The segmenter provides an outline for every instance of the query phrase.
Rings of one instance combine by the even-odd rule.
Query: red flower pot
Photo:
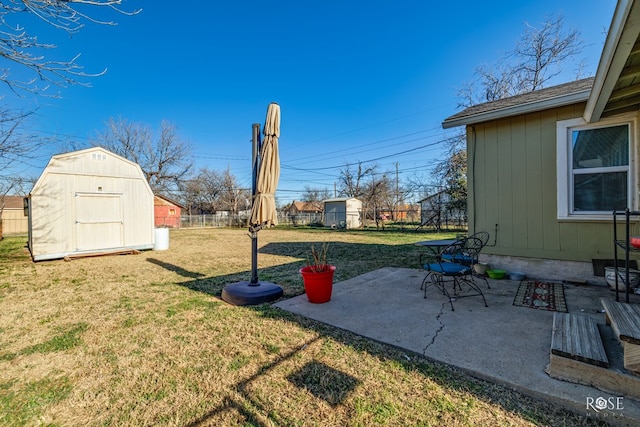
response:
[[[299,270],[302,276],[305,290],[310,303],[323,303],[328,302],[331,298],[333,278],[334,272],[337,267],[330,265],[327,270],[319,272],[315,272],[311,266],[304,267]]]

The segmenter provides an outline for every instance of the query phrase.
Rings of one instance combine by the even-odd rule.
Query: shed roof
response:
[[[182,209],[186,209],[185,206],[174,200],[164,195],[159,194],[155,194],[154,197],[154,205],[158,206],[167,205],[173,205]]]
[[[447,128],[478,123],[552,108],[585,101],[588,99],[594,81],[593,77],[583,79],[505,98],[485,103],[474,105],[445,119],[442,124],[443,128]]]
[[[0,198],[0,208],[3,204],[5,209],[24,209],[24,197],[22,196],[10,195],[6,195]]]
[[[291,207],[293,207],[299,212],[310,212],[314,213],[321,212],[323,209],[322,203],[318,202],[309,202],[297,201],[293,201]]]
[[[332,198],[323,200],[323,203],[330,202],[345,202],[349,200],[360,200],[354,197],[343,197],[341,198]]]
[[[43,182],[47,180],[46,176],[51,173],[55,173],[64,170],[64,173],[70,173],[80,175],[104,174],[104,171],[98,173],[99,166],[97,166],[100,160],[105,160],[109,158],[117,159],[123,165],[128,165],[129,168],[119,169],[117,173],[117,177],[124,177],[124,174],[131,178],[135,178],[143,181],[151,194],[152,191],[140,166],[136,163],[119,155],[109,151],[101,147],[93,147],[91,148],[54,155],[50,159],[47,165],[31,190],[30,195],[39,191],[44,186]],[[87,162],[79,162],[76,166],[76,170],[71,171],[66,168],[72,167],[74,159],[84,159],[87,155],[91,155],[91,158],[99,161]],[[113,174],[113,171],[108,172]]]

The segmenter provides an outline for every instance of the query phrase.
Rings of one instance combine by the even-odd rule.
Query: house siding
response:
[[[2,225],[2,235],[23,234],[27,233],[28,229],[28,221],[23,209],[19,209],[5,208],[2,212],[2,219],[1,217]]]
[[[482,251],[488,254],[495,255],[589,262],[595,258],[613,258],[612,221],[558,221],[557,215],[556,126],[557,121],[580,117],[585,108],[585,102],[573,105],[479,124],[467,127],[469,183],[469,223],[472,231],[488,231],[494,233],[497,225],[496,246],[488,246]],[[638,232],[635,224],[634,233]]]
[[[179,228],[181,224],[181,214],[182,207],[162,196],[154,195],[154,223],[155,227],[162,227]]]
[[[1,213],[0,222],[0,239],[3,235],[20,234],[28,233],[28,217],[25,215],[23,197],[21,196],[7,195],[5,196],[0,196],[0,209]]]

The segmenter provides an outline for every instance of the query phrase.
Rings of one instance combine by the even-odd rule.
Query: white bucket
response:
[[[477,274],[481,275],[485,275],[488,265],[489,264],[481,262],[473,265],[473,268]]]
[[[167,250],[169,247],[169,228],[155,228],[155,242],[153,250]]]

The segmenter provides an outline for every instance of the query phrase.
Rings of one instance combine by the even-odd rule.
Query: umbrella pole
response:
[[[253,164],[252,173],[252,207],[255,203],[255,199],[257,190],[257,178],[260,165],[260,124],[255,123],[252,127],[252,166]],[[250,285],[255,286],[259,285],[257,270],[257,259],[258,243],[257,239],[258,231],[253,228],[250,223],[250,235],[252,242],[251,249],[252,253],[251,266],[251,276]]]

